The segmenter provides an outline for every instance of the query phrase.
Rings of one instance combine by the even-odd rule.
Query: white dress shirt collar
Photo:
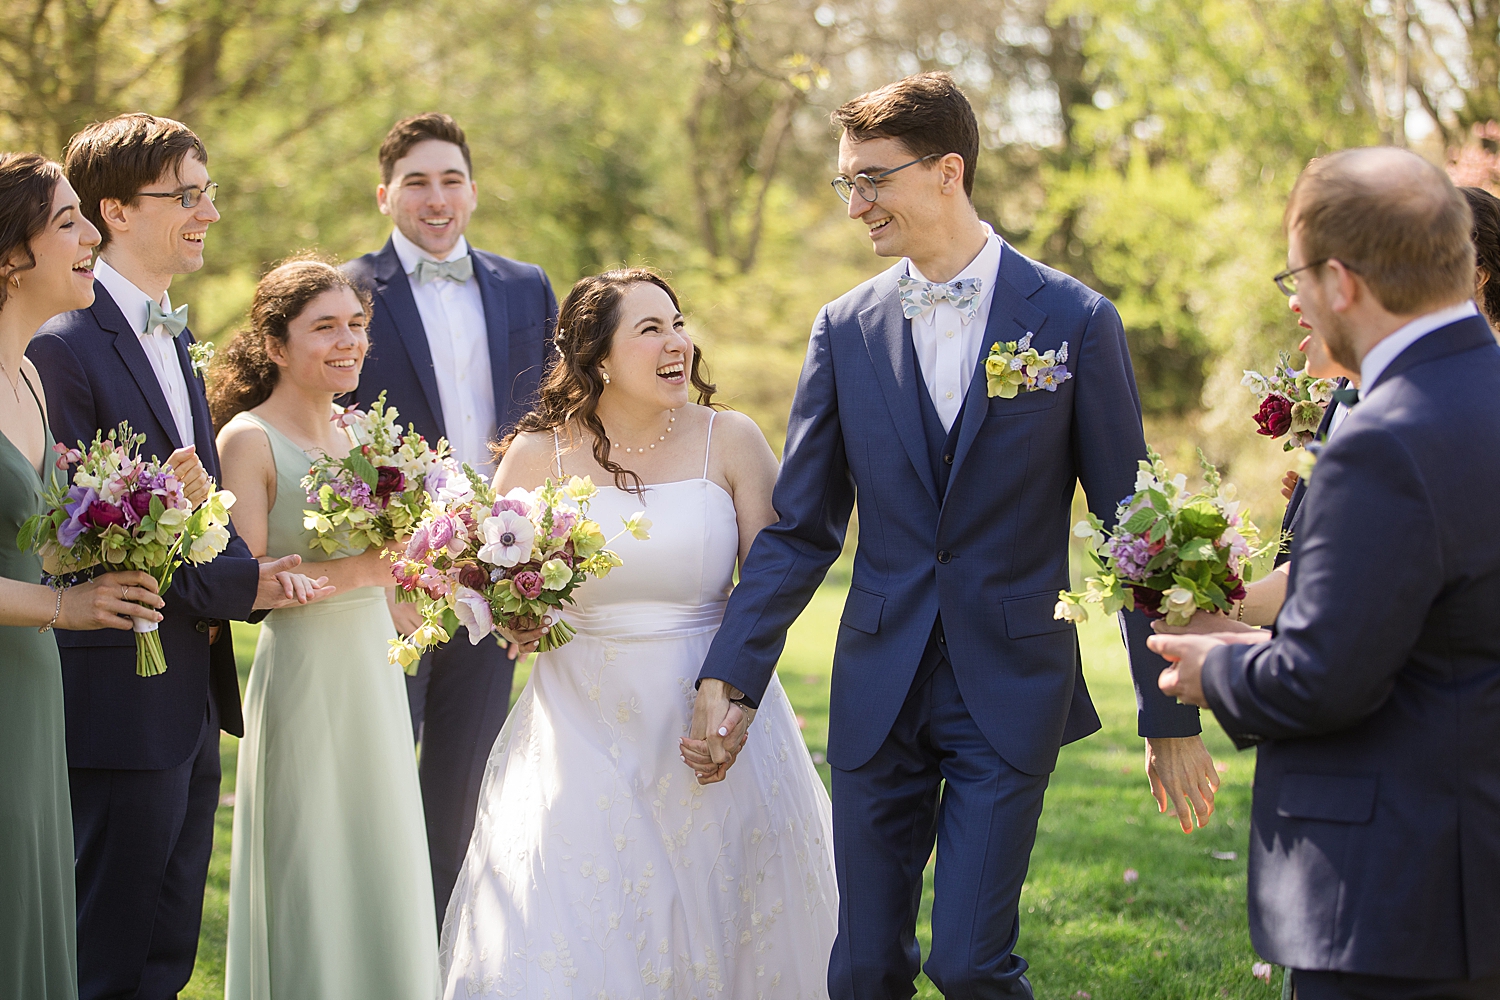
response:
[[[101,257],[95,262],[94,277],[103,285],[121,311],[132,330],[138,334],[146,333],[151,298],[131,281],[110,265],[105,258]],[[166,313],[172,310],[169,294],[164,292],[158,304]]]
[[[981,282],[981,301],[987,305],[992,299],[993,288],[997,281],[1004,243],[989,223],[980,222],[988,238],[978,253],[964,269],[950,281],[977,277]],[[909,275],[914,279],[925,281],[933,280],[923,275],[913,261],[908,258],[906,262]],[[975,315],[975,319],[988,318],[988,308],[981,307]]]
[[[1470,316],[1478,316],[1478,311],[1472,299],[1462,303],[1425,314],[1401,327],[1371,348],[1361,363],[1361,398],[1369,392],[1389,365],[1409,347],[1424,336],[1436,330]]]
[[[461,235],[454,247],[446,257],[439,259],[416,245],[397,228],[393,230],[391,239],[399,260],[405,273],[410,274],[414,271],[420,259],[448,262],[462,258],[470,252],[465,236]]]

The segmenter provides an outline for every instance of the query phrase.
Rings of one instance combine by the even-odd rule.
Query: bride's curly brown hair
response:
[[[575,420],[594,436],[592,453],[599,466],[612,475],[617,488],[639,494],[644,488],[640,476],[611,459],[611,443],[597,412],[597,403],[605,385],[601,365],[609,352],[619,319],[622,298],[632,286],[646,282],[663,290],[680,313],[679,297],[663,277],[649,268],[636,267],[613,270],[578,280],[560,306],[554,345],[560,357],[540,382],[538,403],[494,449],[503,457],[518,433],[560,430]],[[712,399],[717,387],[708,380],[707,367],[701,351],[695,343],[688,377],[701,405],[714,406]]]

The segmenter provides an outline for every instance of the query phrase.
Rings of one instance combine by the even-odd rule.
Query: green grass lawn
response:
[[[1030,871],[1022,896],[1022,930],[1018,951],[1028,959],[1037,996],[1048,1000],[1192,1000],[1221,997],[1274,1000],[1280,997],[1279,973],[1268,986],[1250,975],[1253,961],[1244,908],[1246,850],[1253,754],[1237,754],[1211,719],[1207,735],[1211,752],[1228,767],[1210,827],[1184,837],[1172,816],[1158,815],[1142,772],[1142,741],[1136,737],[1135,702],[1123,650],[1113,621],[1088,623],[1081,632],[1085,671],[1104,731],[1064,749],[1050,785]],[[835,575],[826,583],[792,631],[780,665],[781,680],[802,721],[808,746],[819,762],[826,743],[829,679],[834,636],[848,577]],[[197,968],[183,998],[222,998],[232,806],[220,807]],[[225,735],[222,742],[225,797],[233,792],[237,740]],[[236,625],[236,645],[245,671],[254,645],[254,628]],[[925,951],[930,938],[931,870],[918,933]],[[941,994],[922,976],[917,996],[936,999]],[[516,691],[525,683],[528,668],[517,670]],[[1123,880],[1127,868],[1139,874],[1133,885]]]

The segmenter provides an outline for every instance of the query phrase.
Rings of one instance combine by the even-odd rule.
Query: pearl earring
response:
[[[607,385],[611,383],[611,381],[608,371],[601,368],[600,370],[603,382]]]

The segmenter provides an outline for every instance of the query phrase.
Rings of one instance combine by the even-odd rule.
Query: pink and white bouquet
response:
[[[113,570],[141,570],[153,575],[163,596],[170,587],[176,569],[184,563],[200,565],[211,561],[224,551],[230,539],[228,510],[235,502],[234,494],[211,487],[208,497],[194,509],[170,467],[156,458],[141,459],[136,450],[146,439],[122,423],[117,431],[97,435],[91,445],[71,449],[55,444],[58,469],[77,466],[67,487],[54,481],[43,494],[46,511],[27,520],[19,533],[18,545],[41,553],[46,571],[54,577],[87,572],[98,566]],[[138,676],[157,676],[167,670],[156,622],[135,617]]]
[[[398,599],[420,603],[424,622],[409,636],[391,640],[390,661],[413,673],[424,649],[449,639],[462,624],[474,645],[503,627],[513,632],[542,628],[547,618],[572,601],[574,590],[589,577],[605,577],[622,560],[605,546],[625,533],[647,540],[650,524],[642,511],[622,520],[625,529],[607,540],[599,524],[588,518],[588,507],[597,490],[588,478],[572,477],[565,485],[549,479],[534,491],[515,489],[501,498],[471,469],[466,466],[467,484],[448,483],[435,494],[412,533],[404,557],[395,560],[392,571],[398,583]],[[555,617],[537,645],[542,653],[567,643],[576,633],[564,620]]]
[[[1189,492],[1185,475],[1172,476],[1158,454],[1151,450],[1148,460],[1140,462],[1135,491],[1118,504],[1115,527],[1107,529],[1093,513],[1074,527],[1074,535],[1083,539],[1095,571],[1085,577],[1083,591],[1060,591],[1054,617],[1079,623],[1088,620],[1087,604],[1096,604],[1107,614],[1139,608],[1151,618],[1164,618],[1171,625],[1186,625],[1196,610],[1229,612],[1233,602],[1244,598],[1244,584],[1252,579],[1254,561],[1279,547],[1280,538],[1257,549],[1258,531],[1242,511],[1232,484],[1223,484],[1216,468],[1199,453],[1205,484],[1200,492]]]
[[[1246,369],[1241,382],[1260,400],[1260,406],[1254,416],[1258,433],[1274,439],[1290,434],[1288,441],[1283,445],[1284,452],[1306,446],[1313,438],[1336,387],[1334,380],[1314,378],[1292,367],[1289,352],[1282,351],[1270,376]]]
[[[377,548],[406,535],[426,511],[427,494],[449,479],[462,477],[444,438],[433,447],[411,427],[403,435],[397,422],[398,409],[386,406],[383,391],[367,412],[350,407],[329,418],[352,435],[356,446],[344,457],[325,456],[317,460],[302,481],[308,503],[318,507],[304,511],[304,526],[316,534],[311,543],[330,555],[346,555],[372,547]]]

